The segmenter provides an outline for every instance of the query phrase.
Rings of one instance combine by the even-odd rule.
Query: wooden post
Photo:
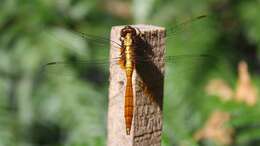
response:
[[[162,110],[163,92],[164,70],[165,39],[165,28],[149,25],[132,25],[132,27],[139,29],[144,35],[143,37],[147,45],[143,45],[136,49],[141,49],[146,56],[154,56],[151,62],[144,62],[136,63],[136,68],[134,71],[132,81],[133,81],[134,103],[134,112],[131,132],[130,135],[126,135],[124,115],[124,99],[126,80],[125,71],[118,65],[114,63],[110,64],[110,80],[108,114],[108,137],[107,146],[161,146],[162,122]],[[120,33],[121,29],[125,26],[114,26],[111,31],[111,40],[115,41],[119,43]],[[111,42],[110,59],[120,57],[120,50]]]

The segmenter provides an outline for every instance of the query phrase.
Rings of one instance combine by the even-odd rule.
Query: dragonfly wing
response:
[[[212,61],[217,61],[217,57],[213,55],[205,54],[183,54],[181,55],[165,56],[164,58],[160,58],[152,56],[144,56],[146,57],[140,56],[135,56],[136,63],[150,63],[157,62],[162,60],[166,63],[167,67],[169,64],[170,66],[175,65],[180,67],[185,66],[191,65],[191,66],[195,64],[200,63]]]
[[[109,49],[109,48],[114,49],[116,49],[116,51],[119,51],[121,47],[120,41],[111,40],[108,38],[94,35],[85,33],[79,32],[73,30],[61,29],[55,29],[45,33],[54,41],[52,42],[57,43],[57,45],[63,48],[66,48],[66,50],[71,51],[79,50],[79,49],[92,52],[99,52],[108,53]],[[87,54],[86,52],[83,54]]]
[[[217,61],[216,57],[212,55],[203,55],[205,54],[197,55],[190,55],[186,54],[184,55],[166,56],[162,62],[162,58],[148,58],[136,57],[136,71],[141,73],[146,72],[147,75],[142,75],[149,80],[148,82],[154,83],[158,82],[159,85],[161,83],[157,81],[163,80],[162,79],[163,77],[166,81],[174,78],[182,80],[185,80],[185,77],[196,73],[205,70],[207,70],[210,64],[212,64]],[[155,62],[159,63],[157,62],[165,63],[165,70],[166,72],[164,76],[162,73],[155,64]],[[151,77],[146,77],[152,74],[155,76]]]
[[[56,61],[50,62],[42,66],[42,75],[44,75],[44,77],[57,78],[68,78],[75,77],[98,84],[107,84],[108,78],[108,76],[109,66],[113,65],[119,65],[120,57],[116,58],[114,58],[109,60],[109,58],[105,59],[95,60],[72,61]]]
[[[118,42],[114,40],[109,39],[109,38],[97,36],[96,35],[92,35],[85,33],[79,32],[75,32],[81,35],[80,36],[88,41],[89,41],[96,44],[97,45],[104,46],[108,46],[106,45],[111,44],[112,46],[112,48],[122,48],[121,44]]]
[[[164,59],[165,63],[170,66],[175,65],[179,67],[186,66],[193,66],[200,63],[207,62],[217,61],[217,59],[214,55],[202,54],[197,54],[199,55],[193,54],[186,54],[182,55],[168,56],[167,55]]]
[[[197,55],[189,55],[188,54],[184,55],[168,56],[165,57],[166,69],[171,71],[171,74],[173,74],[178,77],[196,73],[208,69],[209,65],[213,65],[217,60],[217,59],[215,56],[211,55],[203,55],[205,54]],[[169,77],[171,77],[171,75],[166,76]]]
[[[200,16],[190,18],[180,23],[175,24],[173,27],[167,28],[167,39],[173,38],[174,37],[179,34],[183,32],[188,28],[195,23],[197,23],[197,22],[206,18],[207,18],[207,15],[198,15]]]

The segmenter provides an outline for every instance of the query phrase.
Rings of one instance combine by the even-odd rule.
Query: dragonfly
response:
[[[133,101],[133,86],[132,79],[134,70],[142,70],[143,66],[147,66],[151,63],[154,58],[153,54],[146,49],[148,45],[146,41],[143,39],[142,32],[137,28],[131,25],[127,25],[121,29],[120,35],[119,42],[107,38],[99,37],[83,33],[79,33],[82,37],[89,41],[100,44],[106,44],[111,43],[112,47],[117,49],[120,53],[119,57],[109,59],[101,60],[89,60],[77,61],[73,63],[80,64],[101,65],[111,64],[115,65],[119,65],[122,70],[124,70],[126,79],[125,93],[124,97],[125,99],[124,112],[125,126],[127,135],[130,135],[133,117],[133,113],[134,108]],[[185,58],[196,60],[205,60],[210,58],[214,56],[204,54],[197,55],[187,55],[171,56],[167,56],[164,58],[164,62],[169,63],[175,62],[177,60],[185,60]],[[50,67],[55,68],[61,65],[66,65],[70,63],[63,61],[54,61],[48,63],[44,65],[44,70],[48,71]],[[184,22],[180,23],[178,26],[184,25],[193,21],[202,20],[200,19],[206,18],[206,15],[202,15],[197,17],[196,17]],[[144,82],[146,82],[147,88],[152,92],[153,87],[149,87],[151,81],[154,83],[155,79],[151,80],[151,79],[148,80],[143,77]],[[175,34],[170,29],[167,35],[170,36]],[[162,76],[158,77],[160,78],[156,78],[157,81],[162,81]],[[159,94],[154,96],[160,96]]]

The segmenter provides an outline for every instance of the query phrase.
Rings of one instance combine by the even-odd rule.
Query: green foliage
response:
[[[206,84],[214,78],[224,79],[235,91],[237,79],[237,62],[243,59],[247,61],[252,75],[252,81],[256,87],[260,86],[259,70],[260,22],[258,18],[259,0],[243,1],[226,0],[218,1],[198,1],[194,2],[182,0],[148,0],[141,2],[137,0],[120,2],[130,6],[125,7],[124,11],[129,11],[132,16],[122,16],[108,10],[107,1],[101,0],[86,1],[82,0],[60,0],[56,1],[48,0],[2,0],[0,7],[0,112],[0,146],[38,146],[42,145],[59,146],[63,145],[68,146],[98,146],[105,145],[106,139],[107,84],[108,72],[107,63],[102,65],[74,63],[80,60],[106,59],[109,55],[109,44],[99,44],[94,41],[85,40],[78,32],[85,33],[108,38],[111,26],[124,24],[139,23],[146,23],[165,26],[168,30],[167,49],[167,56],[189,54],[195,57],[187,56],[167,63],[165,81],[164,112],[164,120],[162,146],[178,145],[185,146],[197,146],[202,145],[213,146],[219,144],[211,140],[198,143],[194,138],[194,134],[198,129],[202,128],[213,111],[218,110],[225,111],[231,114],[231,120],[226,124],[235,130],[233,137],[233,145],[240,146],[248,146],[259,145],[260,127],[259,129],[260,115],[259,101],[255,106],[250,107],[244,104],[232,101],[224,102],[217,97],[209,96],[205,91]],[[70,62],[64,67],[52,66],[46,70],[43,65],[52,61],[61,61]],[[204,14],[208,14],[207,18],[182,24],[181,23]],[[196,57],[200,54],[209,54],[215,57]]]

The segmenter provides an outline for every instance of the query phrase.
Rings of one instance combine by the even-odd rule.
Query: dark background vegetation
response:
[[[259,16],[260,0],[201,0],[197,1],[179,0],[84,0],[0,0],[0,146],[86,146],[101,146],[106,144],[106,135],[107,91],[108,87],[106,80],[108,72],[106,65],[97,65],[94,61],[90,64],[76,64],[77,60],[92,60],[109,57],[109,44],[101,45],[92,41],[84,39],[78,32],[109,38],[109,33],[112,26],[118,25],[144,23],[164,26],[172,29],[174,33],[168,33],[171,38],[167,40],[167,55],[171,56],[178,55],[183,55],[183,59],[176,60],[176,64],[168,61],[165,83],[164,110],[164,129],[162,139],[162,146],[184,146],[201,145],[208,146],[219,145],[252,146],[260,145],[260,112],[259,101],[253,107],[232,100],[224,102],[216,96],[210,96],[205,91],[206,83],[215,78],[222,78],[234,91],[237,85],[238,77],[237,66],[239,61],[244,60],[248,63],[252,83],[258,90],[260,83],[259,51],[260,45],[260,21]],[[228,113],[232,116],[225,126],[234,129],[231,143],[225,144],[213,139],[196,141],[193,135],[204,126],[211,113],[216,110]],[[53,66],[55,72],[50,73],[42,71],[42,65],[52,61],[64,61],[73,62],[69,65],[61,68]],[[207,18],[174,27],[179,23],[203,14],[208,14]],[[186,56],[182,54],[210,54],[216,57],[204,60],[199,58]]]

